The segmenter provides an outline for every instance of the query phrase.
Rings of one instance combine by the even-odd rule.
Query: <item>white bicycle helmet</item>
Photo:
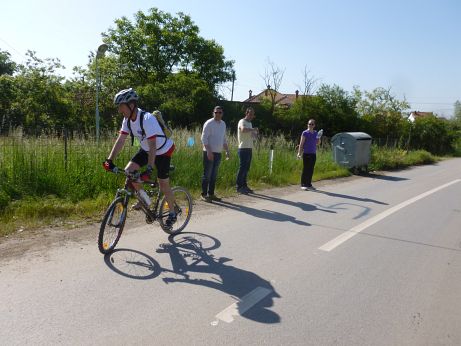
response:
[[[131,88],[127,89],[125,89],[120,91],[115,95],[114,99],[114,103],[115,105],[119,105],[123,103],[127,103],[131,101],[137,101],[139,98],[138,94]]]

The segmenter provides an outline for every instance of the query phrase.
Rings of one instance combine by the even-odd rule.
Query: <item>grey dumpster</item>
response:
[[[331,141],[333,152],[333,157],[335,162],[340,165],[356,171],[363,170],[368,171],[368,166],[371,154],[371,145],[372,137],[363,132],[344,132],[336,134],[332,137]]]

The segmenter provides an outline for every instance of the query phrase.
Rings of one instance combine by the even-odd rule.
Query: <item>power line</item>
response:
[[[16,54],[17,55],[21,57],[21,59],[27,59],[26,55],[20,52],[14,47],[1,37],[0,36],[0,41],[2,41],[4,43],[13,50]]]

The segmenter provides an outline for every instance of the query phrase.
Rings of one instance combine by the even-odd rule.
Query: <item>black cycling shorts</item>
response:
[[[169,178],[170,167],[171,157],[166,155],[156,155],[155,162],[155,166],[157,170],[157,177],[160,179],[165,179]],[[141,167],[147,165],[148,161],[148,154],[145,150],[141,149],[132,157],[131,161],[137,164]]]

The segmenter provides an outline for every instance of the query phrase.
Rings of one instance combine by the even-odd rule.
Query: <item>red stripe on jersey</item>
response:
[[[175,145],[173,144],[171,147],[166,153],[162,154],[163,155],[170,157],[171,157],[175,149]]]

